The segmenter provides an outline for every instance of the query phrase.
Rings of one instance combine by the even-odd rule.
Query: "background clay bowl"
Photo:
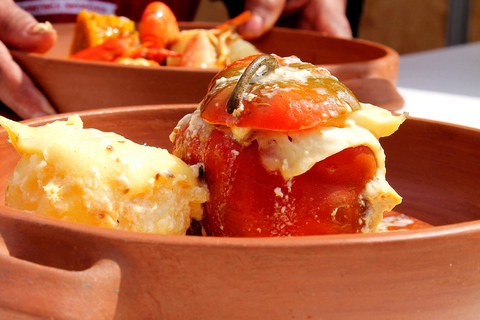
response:
[[[3,200],[5,184],[19,158],[7,139],[6,130],[0,130],[0,319],[37,317],[67,319],[348,319],[477,319],[480,312],[480,162],[480,130],[409,118],[393,136],[382,139],[387,156],[387,179],[404,198],[403,204],[396,209],[436,226],[428,229],[378,234],[300,237],[288,238],[246,238],[242,239],[189,236],[161,236],[119,231],[55,220],[5,207]],[[160,106],[107,109],[81,113],[86,126],[120,133],[135,141],[169,148],[168,134],[185,113],[193,110],[192,105]],[[31,125],[38,125],[68,116],[59,115],[28,121]]]
[[[110,63],[66,60],[73,35],[73,24],[59,24],[54,26],[58,32],[58,43],[47,55],[31,54],[13,51],[12,55],[34,80],[38,86],[46,95],[59,112],[68,112],[99,108],[122,106],[180,103],[199,103],[205,94],[209,83],[219,69],[208,69],[169,67],[156,68],[146,67],[126,66]],[[362,102],[367,102],[391,109],[397,109],[403,107],[403,100],[395,89],[398,69],[398,55],[394,50],[376,43],[359,40],[350,40],[327,37],[317,32],[277,28],[253,43],[263,52],[275,53],[281,56],[296,55],[305,61],[326,67],[336,76],[347,84]],[[199,28],[211,28],[215,24],[207,23],[191,23],[185,22],[181,24],[182,29]]]

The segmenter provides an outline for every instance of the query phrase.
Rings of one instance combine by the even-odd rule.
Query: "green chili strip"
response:
[[[231,114],[239,107],[248,85],[257,72],[262,66],[266,67],[265,71],[261,76],[265,76],[274,71],[279,65],[277,60],[274,56],[267,54],[262,54],[251,62],[247,67],[237,83],[228,100],[226,107],[227,112]]]

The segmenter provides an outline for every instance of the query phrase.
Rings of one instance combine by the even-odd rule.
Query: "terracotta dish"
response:
[[[24,68],[60,113],[99,108],[122,106],[180,103],[198,103],[205,95],[209,82],[219,69],[206,69],[171,67],[154,68],[150,67],[126,66],[112,63],[71,60],[66,59],[73,34],[73,24],[55,24],[58,34],[58,43],[47,55],[31,54],[15,51],[11,52],[17,62]],[[395,89],[398,69],[398,55],[394,50],[379,44],[356,39],[350,40],[327,37],[317,32],[275,28],[268,34],[254,42],[258,49],[266,53],[275,53],[281,56],[296,55],[304,61],[327,67],[337,77],[348,86],[352,86],[352,90],[362,102],[370,103],[393,110],[403,107],[403,100]],[[185,23],[180,23],[181,29],[202,28],[210,28],[215,25],[208,23]]]
[[[428,229],[376,234],[273,238],[221,238],[194,236],[164,236],[120,231],[66,222],[23,212],[5,207],[3,198],[6,182],[19,158],[12,146],[7,142],[7,132],[0,130],[0,318],[111,319],[275,319],[477,319],[480,312],[480,162],[480,130],[409,118],[393,136],[381,139],[387,156],[387,179],[404,198],[403,204],[396,209],[435,226]],[[169,148],[168,135],[179,119],[193,109],[193,105],[158,106],[105,109],[80,113],[86,126],[119,133],[135,141]],[[68,116],[59,115],[27,121],[32,125],[42,125]]]

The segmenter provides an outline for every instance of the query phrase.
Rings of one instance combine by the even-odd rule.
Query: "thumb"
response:
[[[13,60],[9,52],[2,42],[0,42],[0,100],[14,111],[19,116],[24,119],[56,113],[44,95],[37,89],[32,81]]]
[[[49,50],[54,44],[57,38],[56,32],[49,23],[40,23],[31,15],[19,7],[11,0],[0,0],[0,40],[8,47],[12,49],[16,49],[29,52],[34,52],[43,53]]]
[[[275,24],[281,15],[287,0],[245,0],[245,5],[244,10],[248,10],[252,12],[254,16],[239,28],[239,32],[244,38],[249,39],[258,38],[271,29]]]

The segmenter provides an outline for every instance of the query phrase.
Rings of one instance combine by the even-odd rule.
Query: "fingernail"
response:
[[[35,34],[39,34],[51,32],[55,32],[55,30],[50,22],[47,21],[43,23],[38,23],[35,25],[33,27],[31,32]]]

